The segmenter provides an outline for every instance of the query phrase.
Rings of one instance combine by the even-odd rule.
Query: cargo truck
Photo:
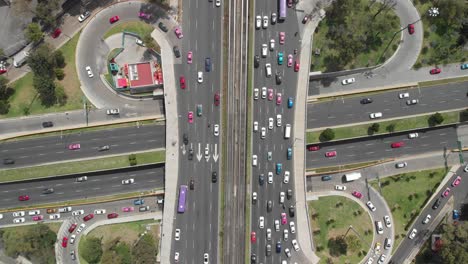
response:
[[[348,182],[356,180],[360,178],[361,178],[361,173],[359,172],[351,172],[353,173],[349,173],[344,175],[346,183],[347,182]]]

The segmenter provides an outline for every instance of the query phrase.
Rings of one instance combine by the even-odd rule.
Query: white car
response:
[[[87,224],[82,223],[78,228],[76,232],[78,234],[79,234],[85,229],[86,225]]]
[[[253,166],[257,166],[258,159],[257,155],[253,155],[252,158],[252,164]]]
[[[375,261],[374,260],[371,256],[366,263],[367,264],[371,264]]]
[[[270,130],[273,129],[274,125],[274,121],[273,118],[269,118],[268,125],[268,127]]]
[[[13,217],[20,217],[25,216],[25,211],[17,211],[19,212],[14,212],[12,213]]]
[[[284,229],[283,234],[283,240],[286,241],[287,241],[289,236],[289,232],[288,229]]]
[[[268,26],[269,21],[268,16],[264,16],[263,19],[263,25],[262,25],[265,30]]]
[[[53,214],[49,216],[49,219],[52,220],[60,219],[61,215],[59,214]]]
[[[372,119],[375,119],[383,117],[382,116],[382,112],[378,112],[374,113],[372,113],[368,116]]]
[[[408,136],[409,139],[413,139],[419,137],[419,134],[417,133],[410,133]]]
[[[140,46],[145,47],[145,45],[143,41],[141,39],[137,38],[136,39],[136,44]]]
[[[273,174],[274,173],[270,172],[268,174],[268,183],[271,184],[273,183]]]
[[[253,124],[253,131],[256,132],[258,131],[258,123],[256,120]]]
[[[279,202],[280,204],[284,204],[285,197],[285,193],[284,192],[280,192],[279,198]]]
[[[259,96],[259,89],[258,88],[254,88],[254,100],[258,100]]]
[[[209,148],[207,145],[205,148],[205,152],[204,153],[205,157],[209,157]]]
[[[268,241],[271,240],[272,234],[272,232],[270,228],[268,228],[266,234],[266,238]]]
[[[375,210],[376,212],[376,209],[372,202],[370,201],[369,200],[366,204],[370,210],[374,212]]]
[[[293,248],[296,250],[294,251],[299,251],[300,249],[300,248],[296,239],[293,239],[291,242],[293,246]]]
[[[284,176],[284,180],[282,181],[286,184],[289,183],[290,172],[289,171],[285,171]]]
[[[386,256],[387,255],[382,254],[378,260],[378,264],[383,264],[385,262]]]
[[[94,214],[98,215],[103,214],[107,213],[106,212],[106,209],[96,209],[95,211],[94,209]]]
[[[291,253],[289,249],[290,248],[285,248],[284,252],[285,252],[286,255],[289,259],[291,257]]]
[[[208,253],[204,253],[204,257],[203,255],[204,260],[204,264],[209,264],[209,254]]]
[[[252,194],[252,202],[255,203],[256,203],[257,199],[257,194],[258,193],[254,192]]]
[[[409,97],[409,93],[405,92],[407,93],[400,93],[398,97],[400,98],[398,99],[408,98]]]
[[[76,235],[74,234],[70,236],[70,244],[74,244],[76,237]]]
[[[215,3],[216,6],[219,7],[220,7],[221,3],[221,0],[216,0]]]
[[[267,95],[267,88],[266,87],[262,87],[262,96],[261,94],[262,99],[266,99]]]
[[[214,126],[214,136],[219,136],[219,126],[220,125],[216,124]]]
[[[181,230],[180,229],[176,229],[175,232],[175,240],[178,241],[180,240],[180,236]]]
[[[384,221],[387,228],[390,228],[391,226],[391,224],[390,217],[387,215],[384,216]]]
[[[407,166],[407,162],[401,162],[394,165],[396,166],[394,167],[399,168],[403,168]]]
[[[279,113],[276,117],[276,123],[277,127],[281,127],[282,123],[282,115],[280,114]]]
[[[3,214],[0,214],[0,219],[3,219]]]
[[[270,41],[270,51],[273,51],[275,47],[275,41],[276,40],[272,39]]]
[[[275,227],[275,231],[277,232],[280,231],[280,221],[279,220],[275,220],[274,223]]]
[[[29,211],[28,214],[30,216],[39,215],[40,214],[40,210],[31,210],[33,211]]]
[[[87,11],[86,12],[82,14],[78,17],[78,21],[81,22],[82,22],[88,18],[91,14],[91,12]]]
[[[427,224],[431,219],[431,215],[429,213],[424,220],[422,222],[423,224]]]
[[[179,260],[179,252],[175,252],[174,259],[175,262],[178,262]]]
[[[122,180],[122,185],[124,185],[133,184],[134,183],[134,179],[133,178],[129,178],[131,179]]]
[[[25,218],[15,218],[14,220],[13,218],[13,223],[17,224],[18,223],[24,223],[25,222]]]
[[[197,77],[198,75],[198,83],[202,83],[203,81],[203,72],[201,71],[199,71]]]
[[[342,185],[336,185],[335,188],[335,190],[344,191],[348,188],[347,187]]]
[[[409,238],[411,239],[415,239],[413,238],[415,237],[417,233],[417,229],[412,229],[411,233],[409,234]]]
[[[89,78],[95,77],[94,76],[90,66],[86,66],[85,69],[87,73]]]
[[[107,115],[119,115],[120,113],[119,109],[117,108],[115,109],[109,109],[106,111]]]
[[[295,228],[295,224],[292,220],[289,224],[290,226],[291,233],[294,234],[296,232]]]
[[[82,214],[84,214],[84,210],[82,208],[81,210],[77,210],[72,212],[72,216],[84,215]]]
[[[408,105],[412,105],[420,103],[419,102],[419,100],[417,99],[410,99],[412,100],[407,100],[406,104]]]
[[[342,85],[346,85],[351,84],[355,82],[355,78],[347,78],[349,79],[345,79],[342,81]]]
[[[261,27],[261,16],[256,16],[256,29],[260,29]]]
[[[263,229],[264,227],[264,218],[265,217],[261,216],[259,218],[259,228]]]
[[[262,57],[265,57],[263,58],[267,57],[268,53],[268,45],[266,44],[262,44]]]
[[[266,129],[267,128],[263,127],[261,129],[261,139],[264,139],[266,136]]]
[[[383,226],[381,221],[375,221],[375,223],[376,229],[378,234],[383,234]]]

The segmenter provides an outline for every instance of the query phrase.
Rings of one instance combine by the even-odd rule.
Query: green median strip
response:
[[[377,135],[388,134],[389,127],[393,126],[393,132],[397,132],[409,130],[425,128],[429,128],[428,119],[431,115],[423,115],[425,116],[420,116],[393,120],[380,122],[376,121],[375,123],[378,123],[380,127],[378,132],[369,135],[369,127],[374,123],[353,126],[341,127],[331,129],[334,131],[335,137],[332,139],[335,140],[347,139],[357,137],[362,137],[372,135]],[[443,121],[440,125],[452,124],[460,122],[460,111],[454,111],[452,112],[441,113]],[[307,143],[316,143],[320,142],[320,135],[323,131],[314,131],[312,132],[307,132]]]
[[[34,179],[59,175],[63,175],[111,169],[124,168],[130,166],[129,159],[129,155],[122,155],[120,156],[115,156],[111,157],[60,163],[39,166],[2,170],[0,172],[0,182],[7,182]],[[137,165],[141,165],[155,163],[161,163],[165,161],[165,150],[159,150],[157,151],[153,151],[134,154],[136,158]]]
[[[438,85],[444,84],[461,82],[468,81],[468,76],[463,76],[465,77],[461,77],[446,79],[431,81],[419,82],[419,86],[422,87],[424,87]]]
[[[368,162],[356,163],[339,166],[335,166],[316,168],[309,168],[308,167],[307,172],[313,172],[317,174],[326,173],[338,172],[340,171],[353,169],[370,166],[370,165],[374,165],[380,163],[380,161],[370,161]]]

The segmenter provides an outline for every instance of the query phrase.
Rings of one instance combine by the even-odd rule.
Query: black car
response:
[[[42,123],[43,128],[53,127],[53,122],[51,121],[47,121]]]
[[[192,178],[190,181],[189,187],[190,185],[190,190],[194,190],[194,181]]]
[[[217,172],[212,172],[212,182],[215,183],[217,182]]]
[[[325,175],[321,177],[321,180],[324,181],[328,181],[332,179],[333,178],[329,175]]]
[[[259,184],[262,185],[264,184],[265,179],[264,174],[260,174],[259,177]]]
[[[363,104],[368,104],[373,102],[374,101],[370,98],[365,98],[361,99],[360,103]]]
[[[3,164],[6,165],[11,165],[15,163],[15,160],[8,158],[7,158],[3,160]]]
[[[267,212],[271,212],[272,210],[272,202],[270,199],[267,203]]]
[[[210,72],[211,70],[211,61],[209,57],[208,56],[205,60],[205,70],[206,72]]]
[[[194,156],[193,151],[193,149],[191,149],[193,148],[189,149],[189,153],[188,158],[189,160],[193,160],[193,154]]]
[[[290,217],[294,217],[295,215],[295,207],[294,206],[290,206],[289,209],[289,215]]]
[[[293,191],[290,189],[288,189],[287,192],[286,196],[287,194],[287,198],[288,200],[292,198],[293,194]]]
[[[282,245],[281,247],[281,243],[279,240],[276,244],[276,251],[277,253],[281,253]]]
[[[159,28],[164,32],[168,32],[168,28],[166,27],[164,23],[160,22],[158,25]]]
[[[432,207],[432,209],[436,210],[440,205],[441,203],[441,199],[440,198],[436,200]]]
[[[251,264],[256,264],[256,260],[257,260],[256,254],[251,254]]]
[[[260,58],[259,55],[255,55],[254,60],[254,67],[257,68],[259,67]]]
[[[181,56],[181,54],[178,46],[174,46],[173,49],[174,54],[176,58],[180,58]]]
[[[188,139],[188,135],[184,133],[183,136],[183,142],[186,146],[188,144],[189,140]]]
[[[282,76],[278,73],[276,73],[276,84],[278,84],[278,85],[282,83]]]
[[[52,188],[48,188],[43,190],[43,194],[50,194],[54,192],[54,189]]]

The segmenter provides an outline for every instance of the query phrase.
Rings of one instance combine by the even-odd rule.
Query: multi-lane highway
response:
[[[467,87],[468,82],[456,83],[432,86],[431,87],[406,89],[359,96],[338,97],[334,100],[308,104],[307,109],[307,129],[342,125],[361,122],[368,122],[372,120],[368,117],[370,113],[380,112],[384,113],[382,118],[390,118],[401,117],[451,109],[463,108],[467,106]],[[360,100],[364,98],[370,98],[374,101],[369,104],[361,104]],[[412,105],[407,105],[407,100],[418,99],[419,103]],[[409,93],[409,98],[399,99],[399,93]]]
[[[121,153],[125,153],[148,150],[165,147],[165,125],[142,125],[140,126],[128,127],[69,133],[63,133],[58,135],[2,142],[0,145],[0,160],[13,159],[16,163],[7,165],[0,163],[0,169],[5,169],[17,167],[21,167],[76,159],[91,158],[106,155],[115,155]],[[69,144],[80,144],[80,149],[74,150],[68,150]],[[108,145],[111,149],[104,151],[99,151],[99,147]]]
[[[449,150],[457,148],[457,134],[455,126],[440,128],[416,131],[420,135],[416,138],[410,139],[407,133],[397,133],[360,139],[346,140],[336,142],[317,144],[321,148],[317,151],[306,151],[307,168],[314,168],[330,166],[334,166],[346,164],[380,160],[390,158],[400,158],[408,157],[428,152],[434,152],[438,151],[442,153],[445,149]],[[397,148],[392,148],[391,144],[396,142],[403,142],[404,146]],[[326,157],[324,153],[336,151],[336,157]]]

